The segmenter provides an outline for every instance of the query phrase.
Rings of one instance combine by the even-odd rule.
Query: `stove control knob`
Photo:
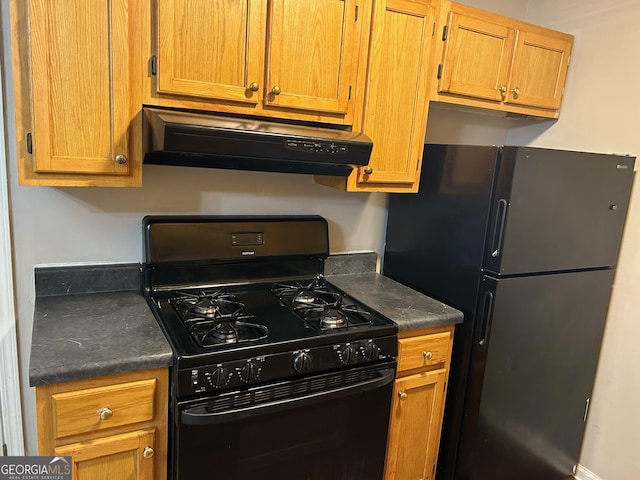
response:
[[[370,342],[364,346],[364,355],[366,359],[370,361],[374,361],[379,359],[380,349],[375,343],[371,342]]]
[[[308,353],[300,352],[294,355],[293,363],[293,367],[296,372],[301,373],[308,371],[311,367],[311,357]]]
[[[215,370],[211,372],[210,381],[211,385],[216,388],[225,386],[229,381],[230,377],[229,373],[227,369],[219,365]]]
[[[346,345],[340,349],[340,357],[343,364],[347,365],[353,362],[355,359],[356,352],[354,348],[350,345]]]
[[[259,368],[257,364],[251,361],[247,361],[246,365],[243,365],[240,371],[240,376],[242,380],[246,383],[251,383],[249,382],[255,381],[259,373]]]

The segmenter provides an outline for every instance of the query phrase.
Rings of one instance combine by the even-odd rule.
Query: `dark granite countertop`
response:
[[[36,386],[166,366],[172,362],[172,351],[140,291],[93,291],[108,288],[104,285],[86,282],[91,288],[84,293],[62,294],[52,287],[51,279],[67,292],[70,283],[60,279],[61,270],[49,270],[36,272],[36,295],[29,375],[30,386]],[[74,273],[75,277],[87,276],[96,279],[83,267]],[[130,287],[126,282],[116,282],[121,286]],[[101,269],[109,267],[100,267],[95,273],[102,275]],[[122,272],[114,279],[123,278]]]
[[[400,332],[422,329],[459,323],[463,322],[463,313],[384,276],[373,272],[358,273],[337,275],[328,275],[327,280],[369,307],[379,312],[397,324]]]

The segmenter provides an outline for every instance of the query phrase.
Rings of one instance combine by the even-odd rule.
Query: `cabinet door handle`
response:
[[[259,84],[256,82],[252,82],[249,86],[249,90],[253,92],[257,92],[259,89]]]
[[[373,172],[373,168],[370,166],[366,166],[364,169],[364,173],[368,175],[372,174]]]
[[[114,159],[115,163],[122,165],[127,163],[127,156],[123,154],[117,154]]]
[[[143,457],[146,459],[152,458],[153,457],[155,453],[153,448],[150,446],[146,446],[143,450]]]
[[[270,92],[277,96],[278,95],[281,93],[281,90],[279,86],[274,86]]]
[[[498,89],[500,93],[505,94],[507,90],[507,86],[505,85],[503,85],[498,88],[500,89]]]
[[[516,97],[518,96],[520,92],[519,88],[513,88],[512,91],[513,96]]]
[[[98,412],[98,414],[101,420],[106,420],[104,421],[111,419],[113,415],[113,411],[109,408],[107,407],[103,407],[105,408],[101,408]]]
[[[401,391],[397,393],[400,400],[405,400],[408,396],[407,392]]]
[[[433,353],[430,351],[423,351],[423,357],[427,360],[431,360],[433,357]]]

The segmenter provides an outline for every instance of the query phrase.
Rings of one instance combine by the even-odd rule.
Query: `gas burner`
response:
[[[317,301],[317,297],[310,291],[306,289],[302,289],[298,294],[293,297],[293,302],[294,306],[297,304],[305,304],[305,305],[313,303]]]
[[[251,322],[256,316],[244,312],[245,305],[237,300],[235,295],[227,294],[222,289],[211,292],[202,292],[195,294],[188,292],[176,292],[179,296],[169,300],[196,342],[201,347],[208,347],[233,343],[251,342],[267,338],[268,330],[266,326]]]
[[[296,310],[318,307],[337,304],[341,301],[341,294],[329,291],[325,286],[320,278],[316,278],[314,281],[306,285],[298,283],[287,284],[277,283],[272,286],[272,292],[286,305]]]
[[[201,292],[197,295],[190,292],[177,292],[180,296],[170,300],[176,309],[186,316],[191,315],[201,317],[216,319],[229,319],[239,315],[246,305],[237,301],[236,296],[226,293],[221,289],[209,293]]]
[[[238,320],[234,322],[229,321],[217,322],[202,335],[199,334],[195,337],[199,344],[204,347],[217,345],[261,340],[267,338],[268,334],[268,330],[266,326]]]
[[[282,303],[290,307],[312,327],[320,331],[325,331],[350,327],[368,326],[372,324],[371,314],[352,305],[344,305],[341,294],[329,290],[328,286],[323,283],[321,279],[316,278],[312,283],[304,285],[298,283],[286,284],[278,283],[273,285],[271,290]]]
[[[323,312],[320,322],[321,328],[324,329],[340,328],[346,326],[348,321],[347,317],[341,312],[333,308],[329,308]]]

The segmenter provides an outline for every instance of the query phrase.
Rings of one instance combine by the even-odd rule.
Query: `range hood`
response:
[[[246,170],[343,176],[349,176],[354,165],[364,166],[368,164],[373,145],[370,138],[360,133],[334,129],[278,123],[270,121],[219,116],[202,113],[191,113],[144,107],[143,112],[143,128],[145,143],[144,163],[149,164],[189,166]]]

